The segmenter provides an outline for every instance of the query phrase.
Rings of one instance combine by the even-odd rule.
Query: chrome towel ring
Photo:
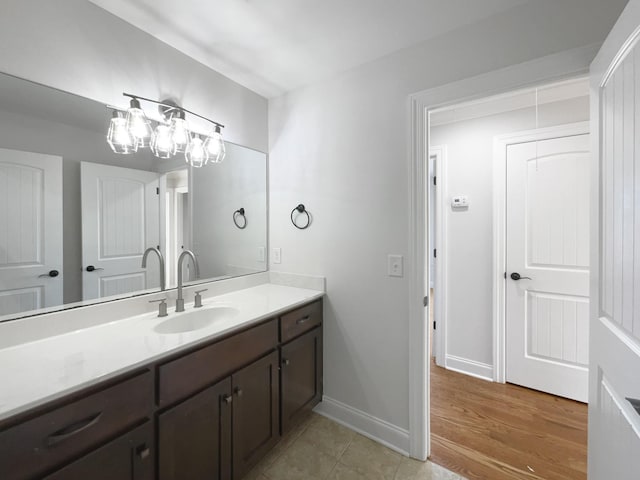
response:
[[[235,225],[238,229],[245,229],[247,225],[247,220],[245,214],[245,209],[241,207],[233,213],[233,221]],[[243,218],[243,222],[241,224],[238,222],[239,218]]]
[[[303,204],[300,204],[294,208],[291,212],[290,218],[293,225],[297,228],[301,230],[307,229],[310,225],[311,221],[311,217],[309,213]],[[298,214],[296,218],[302,214],[306,214],[306,223],[302,226],[298,224],[294,218],[294,214],[297,210]]]

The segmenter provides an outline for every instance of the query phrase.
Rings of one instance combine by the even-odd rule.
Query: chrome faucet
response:
[[[192,251],[185,249],[180,255],[178,260],[177,267],[177,287],[176,312],[184,312],[183,286],[182,269],[182,265],[184,258],[188,256],[191,257],[194,266],[195,274],[195,278],[199,278],[199,268],[196,257]]]
[[[147,258],[150,252],[153,252],[157,254],[159,260],[160,274],[160,283],[161,291],[164,291],[166,289],[165,278],[165,261],[162,252],[157,248],[151,247],[146,249],[143,255],[142,260],[142,268],[146,268],[147,264]]]

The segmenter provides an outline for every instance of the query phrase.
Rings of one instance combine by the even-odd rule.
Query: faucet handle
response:
[[[154,300],[150,300],[149,303],[159,303],[159,308],[158,317],[165,317],[168,315],[167,310],[167,306],[166,302],[167,298],[165,297],[163,298]]]
[[[198,308],[202,307],[202,298],[201,293],[208,291],[208,289],[201,289],[203,290],[195,291],[194,308]]]

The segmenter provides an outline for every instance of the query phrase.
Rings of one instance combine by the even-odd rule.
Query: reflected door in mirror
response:
[[[61,304],[63,300],[62,195],[62,157],[4,149],[0,149],[0,316],[13,314]]]
[[[85,162],[81,163],[83,287],[83,299],[87,300],[125,294],[160,287],[158,262],[149,261],[146,268],[141,267],[142,256],[146,248],[159,246],[160,229],[159,220],[159,174],[152,172]]]

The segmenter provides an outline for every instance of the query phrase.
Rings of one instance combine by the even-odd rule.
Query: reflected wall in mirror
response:
[[[200,264],[200,278],[194,278],[193,267],[186,264],[183,279],[195,282],[259,272],[266,270],[266,154],[228,143],[225,161],[194,170],[181,159],[161,160],[147,150],[128,155],[116,155],[105,141],[111,112],[103,104],[0,73],[0,321],[85,303],[104,301],[158,290],[160,286],[160,263],[155,255],[148,256],[146,268],[142,268],[142,255],[149,247],[159,249],[165,258],[165,273],[167,288],[175,287],[177,258],[184,248],[193,250]],[[233,211],[245,207],[248,228],[240,230],[233,224]]]

